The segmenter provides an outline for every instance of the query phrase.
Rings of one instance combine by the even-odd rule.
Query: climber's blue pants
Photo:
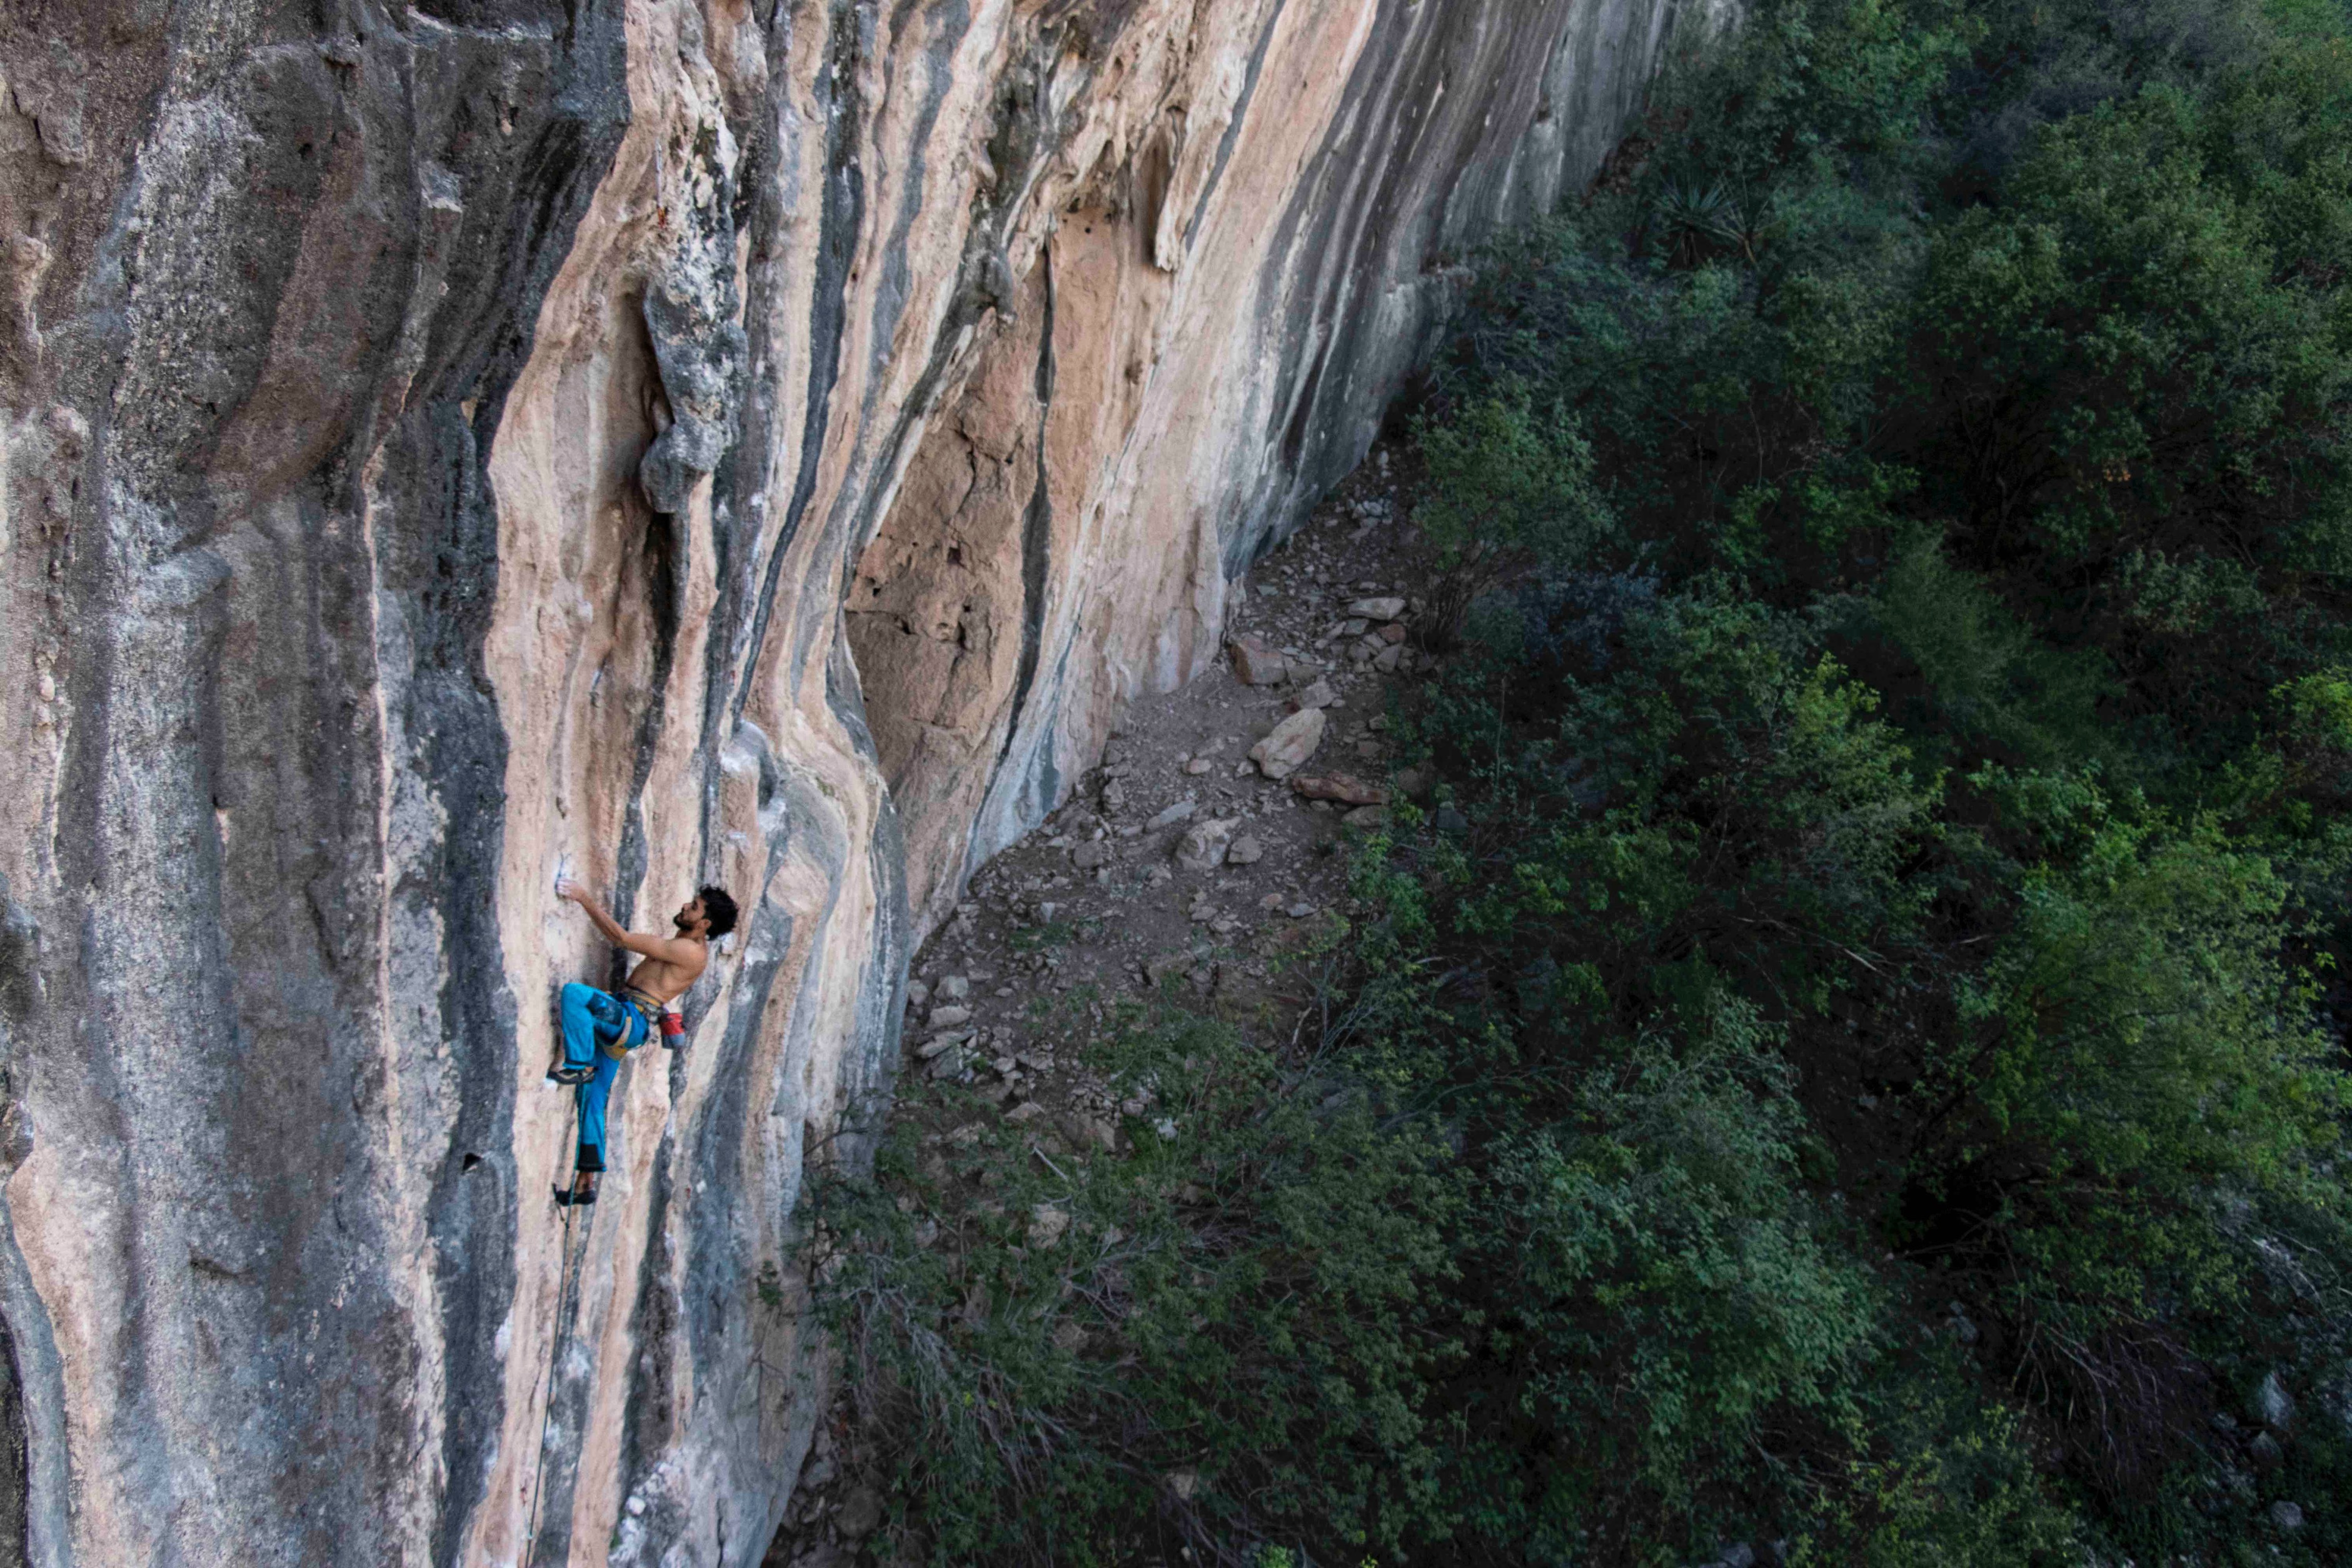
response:
[[[577,1068],[594,1060],[594,1076],[578,1087],[579,1137],[576,1169],[598,1173],[605,1169],[607,1104],[621,1060],[614,1052],[625,1053],[646,1042],[648,1024],[641,1013],[604,992],[578,982],[563,985],[561,1001],[561,1019],[566,1065]]]

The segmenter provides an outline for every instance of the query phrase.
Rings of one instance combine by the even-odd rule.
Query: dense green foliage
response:
[[[878,1183],[823,1185],[818,1277],[896,1471],[895,1538],[941,1561],[1685,1563],[1742,1541],[1817,1564],[2352,1562],[2352,1244],[2342,968],[2352,886],[2352,47],[2335,6],[1946,0],[1764,0],[1735,37],[1679,66],[1582,206],[1496,249],[1420,427],[1435,638],[1464,646],[1398,718],[1433,787],[1359,859],[1357,921],[1309,963],[1322,1003],[1287,1050],[1167,1007],[1130,1010],[1097,1045],[1100,1070],[1159,1099],[1124,1153],[1051,1162],[1000,1133],[885,1145]]]

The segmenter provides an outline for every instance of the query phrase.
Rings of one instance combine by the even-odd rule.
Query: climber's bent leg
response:
[[[562,1065],[549,1075],[558,1082],[569,1084],[583,1083],[590,1077],[601,1041],[617,1038],[627,1029],[627,1011],[618,1000],[599,989],[579,983],[569,983],[562,988],[560,1011],[564,1059]]]
[[[563,988],[566,1051],[566,1081],[576,1082],[579,1135],[574,1184],[571,1189],[557,1189],[555,1196],[559,1205],[583,1205],[594,1203],[598,1174],[604,1171],[609,1100],[622,1058],[646,1038],[648,1026],[643,1014],[591,987],[574,984]],[[575,1036],[575,1018],[588,1037],[587,1061],[574,1069],[572,1045]]]

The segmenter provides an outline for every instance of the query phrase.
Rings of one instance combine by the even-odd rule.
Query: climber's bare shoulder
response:
[[[673,916],[674,933],[667,936],[626,931],[583,886],[566,879],[558,883],[558,895],[578,904],[610,942],[645,959],[632,973],[627,985],[666,1004],[686,992],[701,974],[708,964],[710,937],[732,931],[738,912],[731,899],[718,888],[704,888]]]

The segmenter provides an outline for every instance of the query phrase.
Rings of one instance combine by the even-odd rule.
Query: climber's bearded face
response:
[[[708,924],[708,919],[701,900],[698,896],[680,908],[673,917],[675,925],[682,935],[694,935]]]

